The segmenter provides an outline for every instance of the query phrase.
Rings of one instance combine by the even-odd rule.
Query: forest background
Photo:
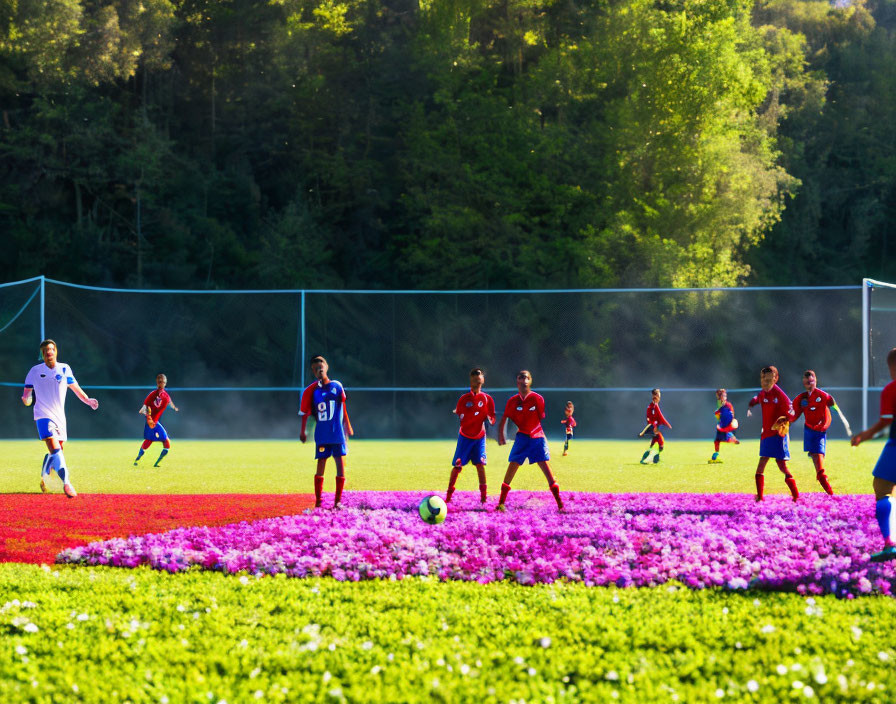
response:
[[[570,0],[1,0],[0,10],[0,282],[44,274],[75,283],[146,288],[500,288],[858,284],[862,276],[896,279],[891,240],[896,204],[896,2],[799,0],[620,0],[585,2]]]

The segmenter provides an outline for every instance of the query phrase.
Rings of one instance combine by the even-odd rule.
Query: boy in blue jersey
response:
[[[302,395],[299,414],[301,418],[300,440],[303,444],[307,440],[306,429],[308,417],[313,413],[316,420],[314,435],[316,447],[315,458],[317,462],[314,481],[315,499],[315,507],[321,507],[321,502],[325,467],[327,458],[333,457],[337,472],[334,508],[339,507],[345,482],[344,469],[344,458],[347,454],[346,437],[354,434],[347,413],[345,392],[341,383],[328,377],[328,364],[321,355],[313,356],[310,362],[311,371],[317,381],[305,389]]]
[[[716,392],[718,408],[715,412],[715,416],[717,420],[716,427],[716,433],[714,443],[714,452],[708,463],[721,463],[720,454],[720,449],[721,443],[730,443],[739,444],[739,440],[736,437],[735,432],[738,427],[738,423],[734,416],[734,410],[733,406],[727,399],[727,390],[723,388],[719,388]]]

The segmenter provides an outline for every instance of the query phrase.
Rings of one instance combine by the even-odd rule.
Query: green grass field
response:
[[[174,441],[170,453],[157,469],[152,466],[161,448],[153,444],[136,468],[132,467],[139,441],[70,441],[64,449],[79,493],[312,493],[313,445],[286,441]],[[706,464],[712,453],[712,442],[685,441],[668,443],[660,464],[640,465],[639,460],[648,443],[641,441],[607,441],[575,440],[568,457],[561,457],[562,444],[551,442],[553,469],[563,491],[619,492],[716,492],[753,493],[758,441],[752,440],[722,448],[723,464]],[[351,441],[347,467],[347,490],[418,490],[445,492],[455,440],[437,441]],[[829,442],[826,466],[836,493],[871,493],[871,470],[883,444],[876,440],[852,449],[845,440]],[[37,441],[1,441],[0,446],[4,476],[2,493],[37,492],[38,475],[44,447]],[[802,491],[820,491],[810,459],[800,451],[802,442],[793,441],[790,467]],[[509,449],[489,440],[487,474],[490,487],[496,491],[503,477]],[[540,490],[546,487],[540,470],[524,466],[513,481],[514,490]],[[767,493],[786,493],[786,488],[773,462],[767,469]],[[477,483],[475,468],[467,467],[458,484],[460,490],[476,490]],[[329,463],[328,478],[336,472]]]
[[[148,570],[0,564],[0,702],[455,702],[664,702],[751,701],[896,702],[896,649],[892,636],[896,600],[879,596],[847,600],[759,592],[693,591],[670,585],[647,589],[588,588],[578,584],[540,585],[445,583],[418,578],[395,582],[344,583],[328,579],[296,580],[201,572],[172,575]],[[65,449],[78,490],[82,493],[309,493],[314,465],[312,446],[289,442],[176,442],[160,468],[151,467],[158,450],[153,446],[137,470],[132,465],[137,443],[72,441]],[[576,441],[566,459],[555,442],[553,466],[563,491],[640,492],[752,492],[757,443],[724,448],[725,464],[707,465],[711,442],[670,442],[659,465],[639,465],[645,442]],[[454,442],[355,442],[350,445],[347,489],[445,491]],[[855,449],[836,441],[829,446],[829,477],[838,493],[870,493],[870,472],[882,445],[874,441]],[[42,449],[37,441],[6,441],[2,443],[4,493],[35,492]],[[818,491],[809,459],[797,453],[791,467],[803,491]],[[502,479],[508,450],[489,443],[491,494]],[[523,467],[513,484],[516,489],[544,489],[540,471]],[[467,467],[458,488],[475,490],[476,471]],[[768,471],[770,493],[785,492],[773,466]]]

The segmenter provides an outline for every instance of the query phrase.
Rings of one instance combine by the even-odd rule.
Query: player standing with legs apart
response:
[[[575,409],[572,401],[567,401],[564,411],[566,417],[560,422],[566,426],[565,431],[565,436],[563,456],[567,456],[568,454],[569,443],[573,436],[574,435],[573,428],[577,425],[573,415]]]
[[[79,385],[70,366],[57,360],[57,345],[52,339],[46,339],[39,344],[43,362],[31,368],[26,377],[22,398],[24,405],[28,406],[34,403],[33,416],[37,427],[39,438],[45,442],[48,450],[42,462],[40,484],[41,492],[47,492],[46,478],[54,469],[62,482],[65,495],[73,499],[77,494],[71,483],[71,474],[63,453],[63,446],[67,439],[67,428],[64,406],[66,391],[70,388],[80,400],[94,410],[98,409],[98,401],[88,396]]]
[[[311,373],[318,380],[304,390],[300,404],[301,427],[300,439],[303,444],[307,439],[306,428],[309,415],[314,414],[316,421],[314,436],[316,447],[316,471],[314,479],[315,507],[321,506],[326,460],[332,456],[336,467],[336,486],[334,500],[334,509],[339,507],[345,482],[345,465],[344,458],[347,454],[346,437],[354,434],[348,417],[345,392],[341,383],[328,377],[328,364],[322,356],[313,356],[310,362]]]
[[[871,554],[870,559],[875,562],[882,562],[896,559],[896,511],[893,506],[893,495],[896,484],[896,426],[893,422],[896,411],[896,347],[888,352],[887,361],[891,382],[887,384],[881,392],[880,405],[880,418],[873,426],[860,432],[851,438],[851,444],[856,447],[862,442],[872,438],[888,426],[890,427],[889,437],[873,470],[873,488],[875,495],[875,514],[884,542],[882,551]]]
[[[652,399],[646,410],[646,418],[647,424],[640,434],[642,436],[647,435],[651,436],[651,443],[649,447],[642,456],[640,463],[645,464],[649,463],[654,444],[658,444],[658,449],[653,455],[652,460],[654,464],[660,462],[660,454],[664,449],[664,438],[658,427],[664,425],[671,429],[672,426],[668,422],[663,415],[659,405],[661,397],[661,393],[660,389],[656,388],[651,391]]]
[[[740,444],[734,432],[738,427],[738,423],[734,415],[734,410],[733,406],[727,399],[727,389],[721,388],[716,391],[718,407],[715,413],[716,421],[716,434],[714,444],[714,452],[708,463],[721,463],[720,454],[720,449],[721,443],[729,443]]]
[[[519,466],[527,460],[532,464],[537,463],[545,477],[559,509],[563,510],[563,503],[560,496],[559,487],[552,473],[549,463],[550,458],[547,443],[541,422],[545,417],[545,402],[542,396],[531,390],[532,376],[528,370],[521,370],[517,375],[518,394],[508,400],[498,427],[498,445],[506,445],[505,427],[508,420],[512,421],[518,428],[509,457],[509,464],[502,484],[497,510],[503,511],[512,480]]]
[[[170,449],[170,440],[166,430],[160,423],[160,417],[169,405],[176,412],[180,411],[173,402],[165,388],[167,384],[167,376],[161,372],[156,378],[157,388],[148,395],[138,413],[145,415],[144,440],[134,461],[134,466],[137,466],[139,461],[153,442],[158,441],[163,442],[163,448],[153,467],[158,467],[163,458],[167,455]]]
[[[803,414],[805,422],[804,427],[804,451],[808,453],[814,464],[817,480],[828,495],[833,495],[833,490],[825,473],[824,464],[826,448],[826,432],[833,420],[829,408],[837,408],[834,398],[829,394],[817,387],[817,378],[814,370],[806,370],[803,375],[803,384],[806,390],[797,395],[793,400],[794,420]]]
[[[485,472],[486,459],[486,422],[494,424],[496,419],[494,400],[490,395],[482,391],[484,376],[482,369],[475,368],[470,371],[470,391],[460,397],[453,412],[459,417],[460,429],[452,465],[448,489],[446,493],[446,502],[450,502],[455,490],[455,486],[465,464],[473,462],[478,474],[481,503],[485,504],[487,496],[487,484]]]
[[[756,489],[756,501],[762,501],[764,494],[764,471],[769,459],[774,458],[778,467],[785,477],[785,482],[790,490],[794,503],[798,499],[799,493],[796,483],[785,462],[790,459],[789,450],[789,424],[794,418],[794,412],[789,397],[777,384],[779,377],[778,370],[773,366],[766,366],[760,372],[761,391],[749,403],[750,408],[755,405],[761,405],[762,423],[759,452],[760,456],[755,475]],[[752,411],[748,409],[748,416],[752,415]]]

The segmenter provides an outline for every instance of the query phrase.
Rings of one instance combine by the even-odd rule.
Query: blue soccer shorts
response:
[[[35,420],[39,439],[44,440],[55,437],[59,441],[64,442],[67,438],[65,429],[60,427],[55,421],[47,418],[41,418]]]
[[[777,459],[790,460],[788,436],[782,437],[776,434],[775,435],[760,439],[759,456]]]
[[[486,445],[485,436],[477,439],[472,439],[459,434],[456,449],[452,463],[453,466],[463,466],[469,463],[476,465],[480,464],[484,465],[487,464],[486,455]]]
[[[144,440],[152,442],[159,441],[163,442],[169,438],[167,432],[160,422],[154,428],[150,428],[148,424],[144,424]]]
[[[342,457],[347,455],[347,448],[345,443],[339,444],[320,444],[316,445],[315,459],[325,459],[331,457]]]
[[[803,448],[806,453],[825,455],[826,449],[826,431],[816,431],[806,427],[804,429],[804,439]]]
[[[522,464],[527,460],[532,464],[543,461],[549,461],[550,457],[547,442],[545,437],[532,438],[522,433],[517,432],[508,460],[511,463]]]
[[[876,464],[873,471],[873,476],[890,482],[896,484],[896,440],[890,439],[886,443]]]

